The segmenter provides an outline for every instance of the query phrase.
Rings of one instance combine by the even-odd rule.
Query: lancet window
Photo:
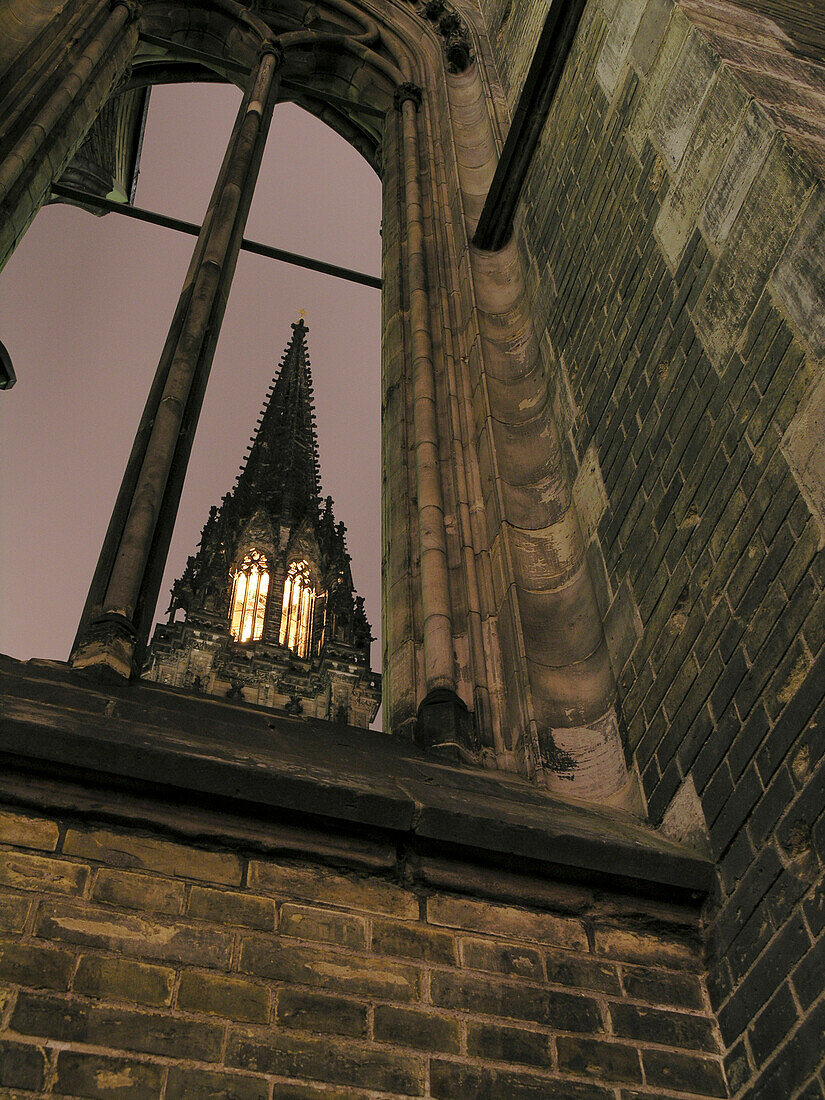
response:
[[[313,614],[316,595],[312,583],[309,566],[306,561],[295,561],[289,567],[285,582],[279,640],[281,645],[285,646],[301,657],[308,657],[311,651]]]
[[[233,638],[240,642],[257,641],[262,637],[270,577],[266,555],[251,548],[244,558],[234,577],[232,598],[230,627]]]

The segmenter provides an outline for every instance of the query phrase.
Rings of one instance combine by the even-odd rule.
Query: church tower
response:
[[[362,598],[355,595],[343,523],[335,523],[331,496],[321,502],[319,465],[306,325],[298,320],[268,395],[234,489],[209,513],[196,554],[188,559],[183,575],[173,585],[168,624],[158,624],[147,655],[144,678],[195,691],[237,699],[290,713],[367,727],[380,704],[380,676],[370,670],[371,633]]]

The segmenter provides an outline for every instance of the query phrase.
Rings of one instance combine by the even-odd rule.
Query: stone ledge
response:
[[[22,662],[0,655],[0,692],[3,698],[0,743],[5,789],[18,801],[28,784],[33,802],[48,800],[43,779],[68,791],[123,792],[122,815],[134,824],[143,801],[179,807],[182,820],[190,808],[209,809],[211,836],[221,836],[221,816],[231,820],[226,839],[239,844],[238,818],[255,820],[249,836],[257,845],[268,827],[277,833],[282,825],[327,830],[341,838],[341,853],[347,849],[344,833],[353,836],[355,864],[365,836],[399,846],[419,856],[443,855],[477,864],[492,864],[529,874],[684,901],[699,900],[712,886],[713,864],[622,812],[551,796],[516,776],[446,765],[424,755],[410,743],[367,730],[288,716],[143,683],[120,687],[92,682],[56,662]],[[98,794],[85,800],[86,811],[104,806]],[[108,817],[118,814],[118,796],[106,800]]]

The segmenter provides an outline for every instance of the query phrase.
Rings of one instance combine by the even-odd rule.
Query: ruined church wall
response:
[[[619,691],[627,757],[638,769],[653,824],[695,805],[718,865],[718,896],[710,914],[710,991],[727,1047],[732,1094],[760,1100],[794,1095],[819,1070],[822,1056],[825,895],[822,888],[825,679],[825,560],[822,518],[822,357],[825,352],[825,269],[821,70],[795,60],[775,28],[744,8],[655,0],[591,0],[525,187],[521,226],[527,279],[544,342],[548,388],[568,443],[568,456]],[[543,17],[543,5],[492,2],[483,5],[505,95],[512,109],[527,70],[525,24]],[[808,1096],[824,1095],[816,1079]]]
[[[725,1095],[718,1039],[701,973],[697,911],[438,860],[402,867],[393,845],[247,823],[237,833],[257,840],[257,850],[75,817],[55,818],[5,806],[0,815],[0,1086],[18,1096],[41,1095],[242,1100],[422,1096],[470,1100],[550,1096],[560,1100],[634,1100]],[[214,835],[221,826],[176,808],[167,817],[180,828]],[[120,812],[139,817],[142,805],[121,799]],[[510,896],[510,905],[481,897],[485,893]]]

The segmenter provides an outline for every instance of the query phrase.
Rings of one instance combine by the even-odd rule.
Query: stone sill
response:
[[[713,864],[623,812],[552,796],[514,775],[446,765],[426,756],[410,743],[368,730],[278,714],[266,709],[193,696],[155,684],[110,685],[90,680],[55,662],[22,662],[0,655],[0,695],[4,700],[0,725],[0,798],[54,805],[138,824],[158,818],[151,806],[165,805],[165,826],[201,834],[206,810],[209,835],[229,842],[268,847],[266,838],[303,828],[335,840],[319,843],[339,861],[377,866],[382,850],[390,863],[403,849],[405,861],[432,867],[445,858],[532,876],[690,904],[700,901],[713,885]]]

